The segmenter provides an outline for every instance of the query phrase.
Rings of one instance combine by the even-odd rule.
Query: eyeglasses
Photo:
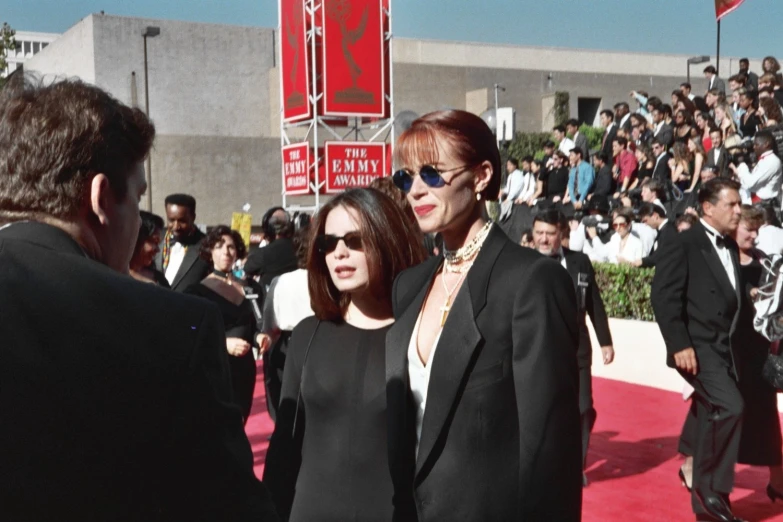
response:
[[[363,245],[361,234],[358,232],[350,232],[342,236],[337,236],[329,234],[325,234],[317,236],[315,242],[316,247],[319,252],[326,254],[332,253],[337,248],[339,241],[343,241],[346,247],[351,250],[358,251],[362,251]]]
[[[628,227],[628,223],[622,222],[612,223],[612,228],[616,230],[622,228],[626,228]]]
[[[433,188],[443,187],[446,183],[442,176],[444,173],[468,169],[472,165],[465,165],[444,170],[439,170],[435,167],[431,165],[423,165],[418,173],[424,183]],[[393,182],[403,193],[408,193],[411,189],[413,182],[415,173],[407,169],[402,169],[395,172],[392,177]]]

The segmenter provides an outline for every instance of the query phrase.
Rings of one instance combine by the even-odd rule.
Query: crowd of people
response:
[[[1,439],[0,519],[43,520],[62,512],[78,520],[105,520],[120,511],[130,520],[212,520],[579,521],[591,432],[598,416],[592,397],[590,317],[605,365],[614,362],[615,349],[593,262],[608,262],[656,268],[651,299],[667,350],[667,362],[686,379],[692,404],[679,445],[685,459],[678,475],[691,492],[697,520],[735,521],[729,500],[736,462],[769,467],[768,497],[783,499],[783,462],[775,389],[761,378],[770,342],[753,330],[753,306],[766,256],[783,254],[783,230],[780,225],[781,165],[770,123],[777,123],[779,67],[773,58],[758,79],[746,69],[729,79],[737,98],[729,105],[713,68],[704,69],[709,88],[704,97],[694,96],[688,83],[672,94],[672,106],[642,92],[631,93],[640,106],[632,115],[626,102],[600,114],[605,130],[600,151],[591,151],[575,119],[556,129],[542,160],[509,158],[504,186],[496,139],[480,117],[458,109],[434,112],[415,120],[396,142],[394,175],[335,196],[313,216],[291,216],[279,206],[263,215],[263,244],[249,249],[240,234],[223,224],[201,231],[196,225],[196,199],[184,193],[165,197],[165,218],[138,209],[146,188],[143,163],[154,141],[155,127],[140,110],[126,107],[100,89],[74,80],[7,87],[0,99],[0,329],[3,338],[0,399]],[[275,422],[261,482],[254,475],[251,448],[243,429],[253,406],[257,358],[262,356],[268,412]],[[530,210],[530,230],[513,239],[487,217],[487,202],[501,200],[500,219],[510,221],[521,207]],[[46,503],[36,501],[40,489],[52,492]]]

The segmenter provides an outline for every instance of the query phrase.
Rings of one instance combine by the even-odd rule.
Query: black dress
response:
[[[250,301],[245,299],[238,306],[202,283],[189,286],[184,292],[209,300],[219,307],[223,320],[227,338],[234,337],[243,339],[253,345],[256,328],[256,321]],[[241,409],[244,421],[247,422],[251,410],[256,379],[256,365],[252,349],[240,357],[229,355],[229,362],[235,402]]]
[[[563,198],[567,189],[569,173],[569,169],[566,167],[560,167],[562,168],[550,170],[548,175],[546,178],[546,193],[547,199],[552,199],[557,196]]]
[[[741,119],[740,118],[739,131],[743,138],[753,138],[758,130],[761,124],[761,123],[755,111],[754,113],[748,116],[747,114],[743,115]]]
[[[738,463],[759,466],[775,466],[783,463],[782,452],[781,430],[777,406],[777,391],[762,378],[762,368],[769,350],[770,342],[753,328],[754,308],[748,296],[749,289],[758,286],[763,270],[759,259],[764,256],[759,252],[750,264],[740,266],[740,276],[743,292],[743,300],[734,336],[736,345],[740,347],[736,361],[739,375],[738,387],[745,404]]]
[[[269,488],[278,511],[284,519],[290,515],[290,521],[305,522],[384,522],[392,519],[392,485],[388,463],[385,366],[385,338],[390,326],[374,330],[362,330],[346,323],[322,322],[311,316],[298,324],[292,334],[284,373],[282,395],[277,421],[267,455],[263,481]],[[301,381],[301,400],[297,414],[297,399]],[[305,363],[305,353],[311,337],[312,343]],[[296,435],[292,436],[296,414]]]

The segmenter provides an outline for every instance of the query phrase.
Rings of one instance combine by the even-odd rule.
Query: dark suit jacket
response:
[[[201,244],[206,235],[196,228],[192,242],[188,247],[183,260],[171,285],[171,289],[178,292],[183,292],[192,285],[200,283],[211,271],[210,265],[200,257]],[[156,264],[165,275],[165,270],[162,264],[162,254],[163,246],[161,243],[161,251],[156,257]]]
[[[577,357],[580,368],[590,367],[592,362],[592,346],[585,318],[588,314],[595,330],[597,339],[601,346],[612,345],[612,339],[607,317],[599,289],[595,280],[595,273],[591,262],[588,256],[582,253],[563,248],[563,252],[567,270],[572,279],[577,295],[577,302],[579,311],[580,331],[580,342]],[[580,273],[582,282],[580,286]]]
[[[261,274],[261,283],[265,286],[269,286],[274,278],[285,273],[293,271],[298,268],[298,263],[296,253],[296,248],[291,238],[279,238],[266,246],[255,250],[250,253],[245,265],[245,272],[254,275]]]
[[[605,129],[604,135],[602,139],[602,145],[601,150],[607,157],[610,164],[613,162],[613,151],[612,144],[617,135],[618,127],[617,123],[613,123],[608,130],[608,133]]]
[[[708,80],[707,83],[707,90],[713,89],[717,89],[721,92],[725,93],[726,91],[725,84],[724,80],[720,78],[716,75],[712,81]],[[710,83],[713,85],[710,87]]]
[[[589,148],[587,138],[583,133],[579,132],[575,140],[575,146],[582,150],[583,160],[589,162]]]
[[[733,288],[717,253],[701,224],[697,223],[691,229],[678,234],[665,246],[657,265],[652,287],[651,299],[654,311],[667,348],[667,365],[674,367],[673,354],[689,347],[694,347],[698,359],[699,353],[709,349],[715,351],[733,368],[733,359],[731,337],[735,328],[739,309],[741,288],[737,245],[730,238],[726,243],[732,255],[737,289]]]
[[[610,165],[606,164],[596,173],[595,183],[592,191],[593,195],[611,196],[614,193],[615,183]]]
[[[663,158],[661,158],[659,162],[656,157],[656,162],[652,176],[652,178],[657,180],[665,184],[669,181],[671,181],[671,170],[668,163],[671,157],[669,153],[665,153]]]
[[[418,452],[416,457],[415,407],[410,394],[407,351],[416,320],[442,258],[437,256],[400,274],[394,283],[392,300],[397,321],[387,335],[386,358],[389,459],[394,487],[395,521],[507,522],[511,520],[568,522],[581,520],[581,462],[577,359],[578,333],[575,293],[567,273],[558,263],[511,242],[497,226],[493,227],[456,297],[431,362],[432,371]]]
[[[657,238],[654,246],[654,250],[646,257],[642,259],[642,267],[655,267],[658,262],[665,251],[665,247],[672,241],[674,241],[678,233],[673,215],[658,232]],[[668,212],[670,216],[673,212]]]
[[[672,126],[668,124],[664,123],[656,134],[653,130],[653,138],[658,139],[661,143],[667,147],[671,147],[674,141],[674,130]]]
[[[729,166],[730,160],[728,152],[724,146],[721,146],[719,156],[717,162],[715,161],[714,150],[707,152],[707,157],[704,166],[716,169],[716,174],[720,177],[730,177],[730,173]]]
[[[238,408],[232,405],[229,368],[221,316],[214,305],[134,280],[88,258],[76,242],[58,228],[31,222],[14,224],[0,232],[0,380],[2,388],[0,400],[0,520],[135,521],[208,520],[278,520],[265,489],[253,475],[253,458]]]

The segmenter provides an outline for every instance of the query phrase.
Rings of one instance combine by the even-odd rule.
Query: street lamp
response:
[[[148,117],[150,113],[149,108],[149,93],[148,68],[147,39],[159,36],[160,34],[160,28],[155,26],[147,26],[142,33],[144,45],[144,59],[145,93],[145,111]],[[152,183],[151,160],[151,150],[147,159],[147,206],[149,211],[152,212]]]
[[[710,56],[702,55],[703,56],[692,57],[687,60],[687,80],[690,84],[690,66],[703,63],[710,61]]]

